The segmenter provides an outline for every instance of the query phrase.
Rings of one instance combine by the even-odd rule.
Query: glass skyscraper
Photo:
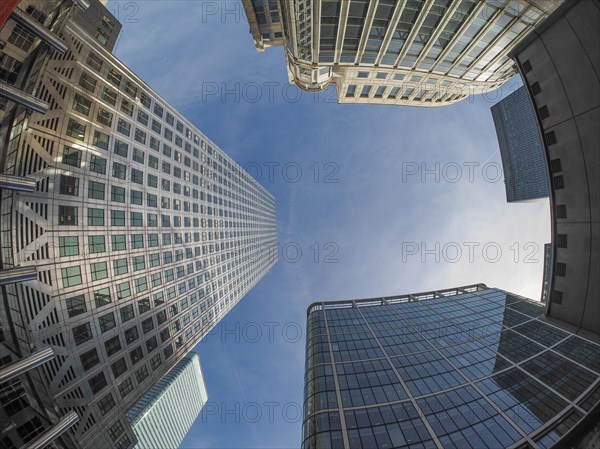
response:
[[[536,118],[536,112],[527,92],[527,88],[524,85],[494,105],[491,109],[499,145],[503,168],[507,202],[515,202],[547,198],[549,194],[548,175],[542,138]]]
[[[465,287],[417,294],[349,301],[317,302],[308,308],[303,443],[303,449],[342,448],[362,449],[385,448],[491,448],[518,447],[546,448],[577,435],[587,418],[598,411],[600,404],[600,346],[545,322],[543,304],[481,284]]]
[[[14,83],[47,107],[46,113],[9,102],[0,133],[4,148],[0,169],[2,270],[0,320],[4,337],[18,358],[50,346],[55,357],[36,370],[42,381],[36,384],[39,395],[47,395],[58,417],[75,410],[80,419],[67,433],[81,447],[127,449],[137,440],[125,415],[138,400],[177,363],[227,314],[276,262],[275,198],[203,133],[181,115],[110,52],[120,24],[97,0],[92,1],[91,11],[69,10],[70,2],[58,14],[69,19],[52,27],[62,44],[50,50],[33,34],[31,44],[45,50],[25,75],[17,73]],[[8,39],[5,51],[10,51],[19,39]],[[17,8],[29,8],[26,0]]]
[[[454,103],[471,94],[485,92],[498,88],[515,73],[514,65],[507,55],[512,48],[558,6],[560,0],[518,0],[507,2],[496,0],[481,1],[473,0],[346,0],[244,0],[244,6],[256,48],[261,52],[266,46],[284,45],[289,81],[308,91],[320,91],[335,83],[338,102],[401,105],[432,107]]]
[[[127,416],[138,439],[135,449],[178,448],[189,430],[201,411],[208,398],[199,358],[196,352],[192,352],[187,355],[160,380],[129,412]]]

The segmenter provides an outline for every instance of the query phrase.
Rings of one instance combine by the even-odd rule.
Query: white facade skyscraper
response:
[[[515,74],[514,64],[507,56],[509,51],[559,4],[560,0],[517,0],[511,1],[439,0],[243,0],[255,46],[260,51],[269,46],[281,45],[285,47],[286,63],[290,82],[308,91],[320,91],[335,83],[338,103],[363,103],[436,107],[457,102],[470,94],[486,92],[497,88]]]
[[[14,84],[48,105],[46,114],[10,104],[0,132],[4,147],[1,164],[2,319],[3,335],[17,341],[15,352],[20,354],[51,347],[56,357],[36,370],[42,373],[44,387],[59,417],[75,410],[80,420],[67,433],[82,447],[128,449],[137,441],[125,414],[145,393],[185,356],[266,273],[276,261],[275,198],[214,143],[125,66],[110,51],[119,22],[96,0],[87,16],[78,10],[54,31],[67,48],[62,51],[50,50],[34,64],[22,85],[18,73]],[[6,52],[17,41],[8,39]],[[34,48],[40,42],[32,37]]]
[[[135,449],[178,448],[189,430],[201,411],[208,398],[199,358],[196,352],[192,352],[187,355],[144,396],[128,413],[128,418],[138,439]]]

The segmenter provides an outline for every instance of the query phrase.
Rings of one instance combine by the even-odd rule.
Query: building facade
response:
[[[507,202],[518,202],[548,198],[549,192],[547,170],[542,139],[537,122],[534,108],[528,95],[526,87],[522,86],[492,107],[491,111],[495,126],[502,161]]]
[[[132,426],[138,440],[135,449],[178,448],[189,430],[201,411],[208,398],[199,358],[197,353],[191,351],[157,383],[129,412],[127,417]]]
[[[45,56],[25,76],[29,95],[47,106],[43,112],[9,102],[0,132],[2,144],[1,175],[2,322],[5,338],[18,342],[15,353],[22,357],[43,348],[52,347],[56,357],[37,369],[53,409],[59,417],[74,410],[80,419],[67,433],[78,446],[127,449],[137,441],[126,414],[155,383],[184,357],[217,322],[263,277],[277,260],[275,198],[191,123],[184,118],[110,52],[119,23],[98,0],[89,1],[100,14],[73,14],[53,31],[66,48],[61,52],[48,47]]]
[[[480,284],[418,294],[350,301],[316,302],[308,308],[303,439],[303,449],[326,448],[450,448],[517,447],[548,448],[559,442],[568,444],[581,435],[581,427],[596,423],[600,406],[600,345],[546,323],[543,304]]]
[[[599,174],[600,116],[600,5],[595,1],[575,0],[563,4],[529,36],[514,49],[511,56],[515,61],[535,109],[535,117],[544,140],[544,146],[550,190],[552,246],[552,262],[549,274],[549,299],[547,303],[547,313],[550,318],[571,326],[574,332],[596,335],[600,334],[600,279],[597,274],[600,270],[600,178]]]
[[[478,1],[474,0],[380,0],[376,1],[360,0],[245,0],[244,5],[257,50],[274,45],[284,45],[289,81],[308,91],[321,91],[334,82],[339,103],[362,103],[435,107],[457,102],[469,95],[497,89],[515,73],[514,65],[506,54],[559,4],[559,0]]]

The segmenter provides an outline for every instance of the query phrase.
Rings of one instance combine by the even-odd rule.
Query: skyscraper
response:
[[[535,110],[525,87],[521,87],[499,102],[492,106],[492,115],[494,119],[504,174],[504,187],[506,191],[506,201],[510,203],[548,198],[548,172],[542,139],[535,115]]]
[[[46,107],[46,113],[8,102],[11,109],[0,129],[3,148],[1,171],[2,317],[3,335],[12,340],[19,356],[48,347],[54,349],[55,358],[37,369],[42,379],[38,393],[48,395],[59,417],[74,409],[80,420],[68,433],[80,446],[127,449],[137,440],[125,415],[130,408],[187,353],[262,278],[276,261],[275,199],[264,188],[191,123],[184,118],[110,52],[119,24],[104,6],[93,0],[94,14],[83,15],[71,10],[68,20],[53,29],[65,46],[64,51],[48,50],[28,72],[23,89]]]
[[[258,51],[273,45],[284,45],[289,81],[308,91],[320,91],[335,83],[338,102],[422,106],[432,107],[454,103],[473,93],[481,93],[498,88],[516,72],[507,53],[559,4],[560,0],[519,0],[511,2],[466,0],[378,0],[322,0],[247,0],[243,2],[253,38]]]
[[[316,302],[308,308],[303,443],[303,449],[338,448],[446,448],[521,447],[547,448],[560,441],[566,445],[573,441],[600,409],[600,345],[545,322],[543,304],[480,284],[466,287],[408,295],[349,301]]]
[[[129,412],[127,416],[138,439],[136,449],[178,448],[189,430],[201,411],[208,398],[199,358],[196,352],[192,352],[187,355],[160,380]]]
[[[573,0],[563,4],[512,51],[511,56],[515,61],[536,111],[536,120],[544,142],[544,151],[550,184],[550,192],[552,245],[549,278],[547,313],[553,320],[570,325],[579,332],[600,333],[600,276],[600,239],[597,234],[600,227],[600,182],[598,157],[600,109],[600,33],[598,25],[600,21],[600,6],[597,1]]]
[[[507,202],[516,202],[548,198],[549,193],[548,176],[541,134],[537,122],[534,108],[528,95],[526,87],[522,86],[502,100],[494,105],[491,109],[499,145],[503,168]]]

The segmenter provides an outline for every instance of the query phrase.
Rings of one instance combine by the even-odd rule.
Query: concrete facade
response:
[[[582,0],[565,3],[512,52],[535,108],[538,122],[543,135],[551,188],[552,232],[552,265],[547,312],[549,319],[560,321],[573,328],[576,332],[600,334],[600,203],[600,68],[600,3],[593,1]]]

